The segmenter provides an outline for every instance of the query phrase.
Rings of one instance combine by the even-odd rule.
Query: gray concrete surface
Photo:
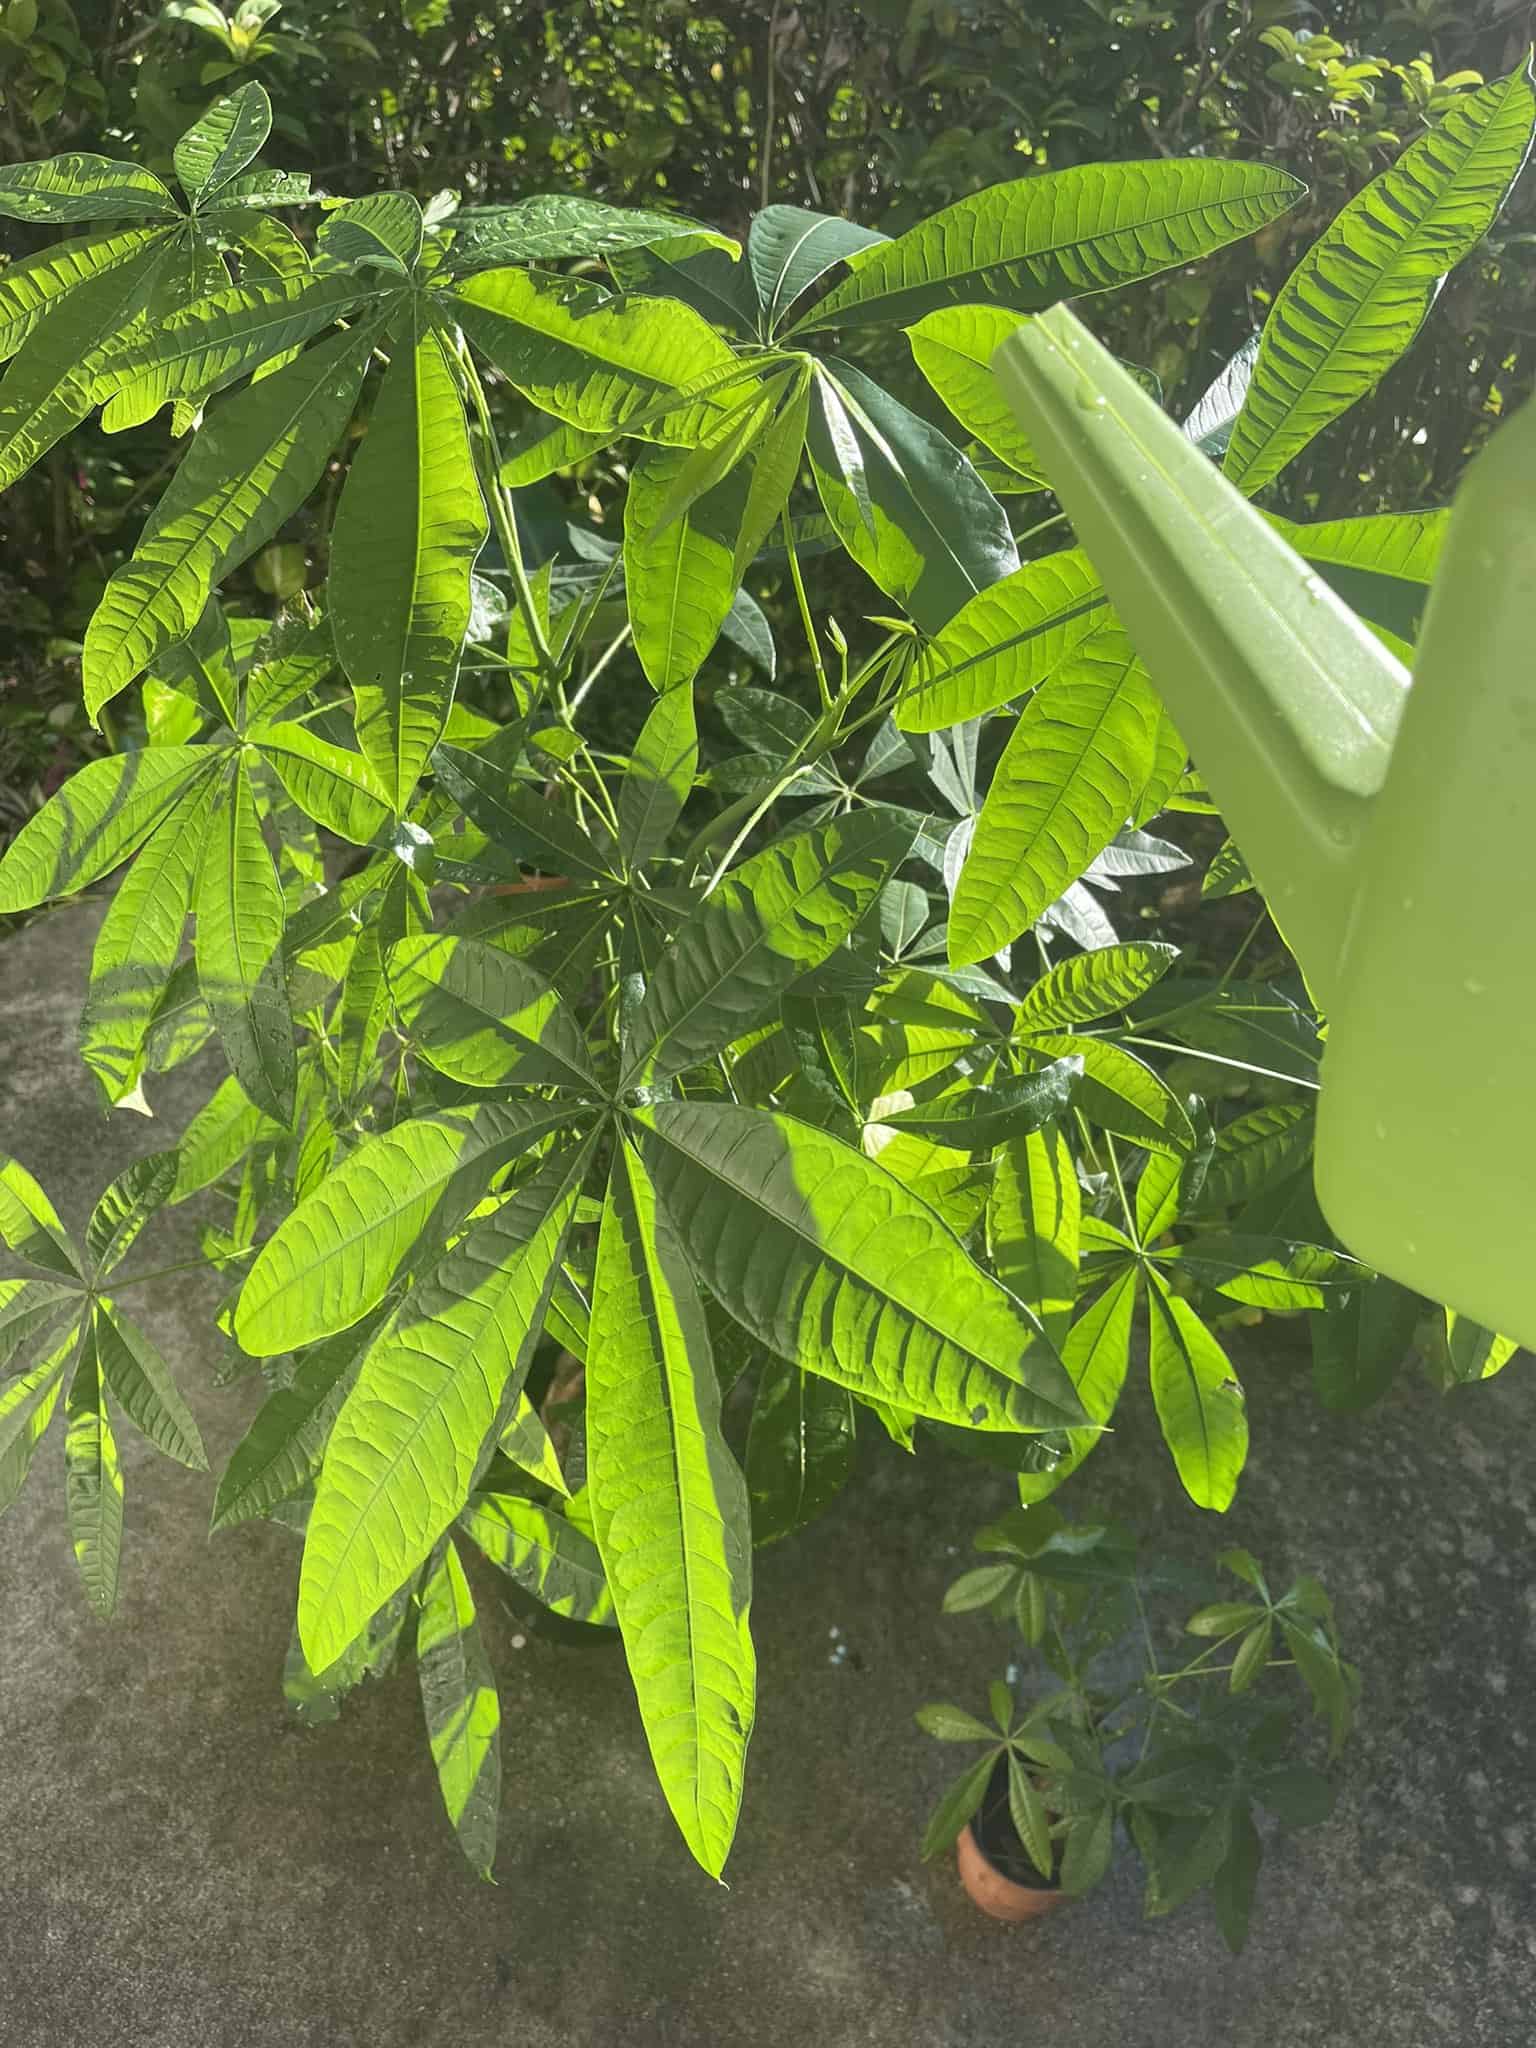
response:
[[[1283,1568],[1321,1570],[1367,1677],[1366,1703],[1332,1823],[1272,1848],[1251,1947],[1231,1962],[1203,1904],[1170,1922],[1142,1922],[1133,1871],[1036,1930],[1004,1930],[973,1914],[949,1867],[918,1862],[917,1833],[950,1759],[912,1727],[912,1709],[931,1697],[977,1698],[994,1663],[986,1625],[937,1617],[938,1596],[972,1527],[1006,1492],[989,1474],[867,1447],[860,1484],[814,1531],[760,1559],[755,1614],[763,1683],[745,1809],[726,1890],[693,1870],[660,1809],[619,1659],[525,1639],[482,1585],[503,1696],[507,1787],[497,1888],[467,1876],[438,1808],[410,1673],[359,1694],[334,1726],[301,1729],[279,1697],[297,1549],[264,1526],[205,1539],[212,1482],[128,1447],[128,1524],[121,1617],[105,1628],[88,1618],[71,1584],[56,1444],[45,1445],[25,1495],[0,1528],[0,2042],[7,2048],[733,2048],[1006,2048],[1042,2038],[1061,2048],[1355,2048],[1524,2048],[1536,2035],[1536,1826],[1529,1705],[1536,1679],[1532,1366],[1443,1402],[1414,1384],[1358,1422],[1319,1416],[1294,1341],[1271,1326],[1242,1354],[1256,1450],[1237,1508],[1220,1523],[1188,1507],[1134,1418],[1096,1477],[1099,1497],[1193,1558],[1238,1540]],[[166,1125],[100,1117],[71,1041],[93,911],[64,912],[4,945],[0,1037],[2,1141],[44,1176],[75,1222],[110,1172],[163,1140]],[[210,1385],[206,1285],[196,1276],[139,1297],[221,1462],[255,1404],[253,1384]],[[152,1239],[157,1265],[194,1250],[193,1221],[181,1212]],[[153,1090],[173,1129],[199,1097],[198,1083],[177,1077]]]

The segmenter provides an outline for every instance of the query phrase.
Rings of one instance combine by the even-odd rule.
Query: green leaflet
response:
[[[894,715],[898,726],[907,731],[937,731],[993,709],[1043,683],[1078,649],[1103,632],[1112,620],[1099,577],[1080,548],[1032,560],[977,594],[925,645],[909,667]]]
[[[385,832],[393,814],[389,800],[364,756],[320,738],[309,727],[287,722],[249,728],[247,738],[258,749],[298,808],[337,836],[358,845],[372,844]]]
[[[1161,1078],[1132,1052],[1104,1037],[1039,1032],[1029,1039],[1030,1050],[1055,1060],[1075,1056],[1084,1064],[1073,1091],[1074,1105],[1098,1125],[1156,1152],[1188,1153],[1196,1140],[1186,1111]]]
[[[760,1546],[786,1537],[819,1515],[843,1488],[852,1470],[856,1439],[855,1409],[851,1394],[831,1381],[777,1358],[764,1361],[753,1407],[747,1443],[745,1473],[751,1505],[753,1542]]]
[[[1312,523],[1295,523],[1270,514],[1270,522],[1342,598],[1374,627],[1400,659],[1409,665],[1450,516],[1448,508],[1442,510],[1377,515]]]
[[[403,812],[449,715],[471,608],[471,571],[488,529],[460,400],[445,339],[416,307],[391,332],[392,358],[338,507],[333,531],[329,602],[336,649],[356,696],[358,742],[398,812]]]
[[[1020,566],[1005,512],[961,453],[939,432],[850,365],[831,361],[818,368],[807,443],[813,476],[824,507],[847,551],[882,589],[902,603],[926,632],[938,632],[977,593]]]
[[[63,223],[97,219],[110,220],[145,219],[174,220],[179,212],[170,190],[148,169],[87,153],[69,153],[40,161],[12,164],[0,169],[0,216],[36,223]]]
[[[37,906],[49,898],[76,892],[111,871],[165,819],[197,777],[210,771],[214,757],[204,746],[165,746],[89,761],[30,819],[0,860],[0,913],[13,913]]]
[[[539,414],[532,423],[504,444],[505,454],[497,479],[507,487],[522,488],[540,481],[558,471],[583,465],[586,457],[607,446],[615,436],[611,430],[584,431]]]
[[[648,438],[687,447],[719,416],[719,404],[708,396],[665,410],[691,382],[740,369],[728,346],[699,314],[673,300],[615,299],[598,286],[500,268],[468,280],[453,289],[455,316],[472,342],[531,402],[582,431],[625,432],[643,414]]]
[[[493,1675],[479,1631],[473,1599],[453,1542],[444,1543],[420,1590],[416,1646],[420,1687],[429,1740],[445,1807],[470,1865],[489,1882],[495,1852],[501,1795],[500,1708]]]
[[[516,1494],[475,1493],[457,1522],[490,1562],[560,1616],[594,1625],[617,1626],[614,1607],[595,1542],[562,1515]]]
[[[88,1601],[101,1618],[111,1616],[117,1601],[123,1517],[123,1482],[114,1435],[109,1420],[95,1344],[93,1318],[66,1396],[65,1480],[67,1521],[76,1563]]]
[[[628,868],[642,867],[663,850],[695,782],[698,759],[697,723],[691,687],[683,686],[665,691],[651,710],[637,740],[618,796],[619,845],[622,858]]]
[[[281,886],[263,835],[244,755],[239,755],[214,812],[197,887],[195,949],[198,983],[231,1068],[251,1101],[286,1128],[293,1122],[296,1065],[283,955],[284,904]]]
[[[628,1030],[627,1075],[660,1080],[706,1058],[755,1024],[793,982],[823,961],[861,921],[912,841],[908,824],[871,811],[816,830],[795,834],[764,849],[726,879],[663,952]]]
[[[1002,341],[1018,327],[1021,316],[997,305],[967,305],[941,307],[907,330],[907,338],[919,370],[958,422],[1021,478],[1040,479],[1039,459],[1007,402],[991,369],[991,358]]]
[[[425,1558],[465,1504],[528,1367],[591,1151],[585,1146],[553,1156],[498,1209],[479,1220],[419,1279],[370,1344],[330,1434],[308,1523],[298,1607],[301,1638],[310,1667],[324,1670]]]
[[[605,864],[605,841],[584,830],[569,816],[514,779],[492,759],[443,743],[434,751],[433,768],[440,785],[511,862],[526,861],[565,879],[613,885],[615,875]],[[515,866],[510,866],[509,880],[516,875]]]
[[[1272,479],[1316,434],[1369,390],[1414,338],[1444,277],[1485,235],[1529,152],[1536,98],[1524,63],[1507,78],[1456,98],[1442,119],[1345,207],[1283,285],[1265,324],[1248,394],[1232,433],[1223,468],[1229,479],[1251,494]]]
[[[195,1470],[207,1470],[207,1459],[197,1426],[180,1393],[163,1358],[144,1333],[124,1315],[108,1297],[99,1297],[93,1309],[88,1338],[101,1378],[136,1428],[167,1456]]]
[[[106,1277],[121,1261],[153,1216],[168,1199],[176,1179],[179,1158],[175,1149],[144,1155],[121,1173],[101,1194],[86,1227],[85,1249],[96,1278]]]
[[[62,1342],[40,1363],[0,1387],[0,1513],[4,1513],[14,1502],[26,1480],[37,1445],[48,1428],[58,1400],[66,1360],[77,1339],[73,1327]]]
[[[869,1397],[935,1420],[987,1430],[1048,1430],[1079,1419],[1076,1398],[1033,1317],[971,1260],[930,1208],[861,1154],[796,1119],[732,1105],[657,1103],[641,1118],[645,1159],[692,1264],[714,1297],[756,1338],[784,1357]]]
[[[215,583],[271,537],[305,499],[348,421],[376,333],[366,325],[323,342],[281,371],[228,399],[200,431],[142,534],[132,558],[114,573],[86,632],[84,661],[86,703],[92,717],[168,646],[187,636],[197,624]]]
[[[899,1132],[910,1133],[960,1151],[986,1151],[1010,1138],[1036,1129],[1069,1112],[1073,1093],[1083,1071],[1080,1057],[1070,1054],[1041,1069],[1021,1075],[1002,1075],[987,1085],[967,1080],[947,1093],[903,1110],[882,1110],[875,1122]]]
[[[29,1263],[75,1281],[81,1277],[81,1266],[52,1202],[31,1173],[18,1161],[0,1150],[0,1243]]]
[[[1076,1295],[1081,1196],[1071,1151],[1058,1125],[1052,1123],[1013,1139],[996,1149],[986,1212],[988,1251],[998,1279],[1032,1310],[1070,1371],[1070,1363],[1063,1348],[1071,1322]]]
[[[267,1513],[317,1476],[331,1427],[351,1384],[361,1348],[355,1330],[307,1350],[290,1384],[271,1393],[230,1458],[218,1485],[209,1533]]]
[[[767,206],[752,218],[746,254],[767,330],[771,335],[796,301],[835,265],[889,240],[887,235],[844,219],[786,205]]]
[[[124,260],[97,270],[54,299],[30,330],[0,388],[0,490],[6,489],[91,410],[95,376],[146,299],[172,246],[164,232],[152,236]]]
[[[179,1141],[177,1177],[168,1200],[174,1206],[219,1179],[244,1157],[259,1138],[275,1139],[283,1135],[285,1128],[252,1103],[236,1077],[229,1075],[184,1130]]]
[[[208,202],[250,164],[266,142],[272,126],[272,108],[267,92],[258,81],[252,80],[228,96],[216,101],[178,140],[172,153],[177,178],[195,209]]]
[[[658,1778],[689,1849],[710,1875],[719,1876],[734,1834],[755,1703],[755,1659],[750,1633],[750,1519],[745,1485],[720,1432],[719,1391],[701,1300],[669,1218],[633,1148],[622,1142],[616,1149],[599,1235],[586,1380],[589,1480],[594,1528]]]
[[[1313,1359],[1313,1385],[1321,1405],[1334,1412],[1359,1412],[1384,1395],[1412,1347],[1421,1308],[1419,1297],[1382,1274],[1364,1281],[1330,1313],[1310,1318]]]
[[[683,451],[661,446],[645,452],[632,470],[624,517],[625,590],[636,649],[651,685],[659,692],[690,683],[718,637],[736,592],[736,544],[746,506],[750,475],[740,463],[664,526],[657,518],[691,457]]]
[[[72,1307],[77,1314],[81,1301],[80,1285],[53,1280],[28,1277],[0,1280],[0,1373],[11,1371],[17,1354],[29,1346],[33,1338]]]
[[[1160,1425],[1186,1491],[1197,1506],[1222,1512],[1230,1505],[1247,1454],[1248,1432],[1243,1395],[1227,1357],[1189,1303],[1172,1294],[1156,1268],[1149,1268],[1150,1370],[1152,1391]]]
[[[949,959],[957,966],[984,960],[1029,928],[1121,829],[1151,771],[1159,705],[1126,636],[1107,629],[1063,663],[1022,712],[993,778],[954,897],[949,924]]]
[[[514,263],[535,263],[574,257],[606,256],[610,252],[645,246],[684,235],[736,257],[740,247],[734,240],[685,216],[616,206],[575,194],[541,194],[510,205],[480,205],[461,208],[452,218],[453,242],[450,260],[454,269],[464,271]]]
[[[202,402],[260,364],[310,339],[369,297],[369,287],[353,277],[333,276],[312,280],[307,273],[220,290],[173,311],[111,353],[93,380],[92,401],[103,405],[102,427],[113,432],[147,422],[169,400],[193,396]]]
[[[494,946],[444,933],[425,933],[403,939],[389,949],[385,965],[394,1000],[404,1026],[424,1057],[441,1071],[476,1086],[497,1086],[507,1082],[552,1084],[596,1095],[599,1091],[581,1027],[549,983],[527,963]]]
[[[983,302],[1031,312],[1066,297],[1105,290],[1183,263],[1255,231],[1296,204],[1304,189],[1294,177],[1270,167],[1203,158],[1079,166],[992,187],[959,201],[858,260],[852,272],[791,331],[802,333],[829,326],[908,325],[938,306]]]
[[[289,1216],[263,1248],[245,1281],[235,1319],[235,1334],[248,1353],[272,1355],[349,1327],[381,1300],[398,1268],[429,1225],[445,1236],[477,1200],[496,1170],[570,1118],[569,1105],[485,1103],[466,1109],[446,1109],[411,1119],[360,1143]]]
[[[1058,1030],[1094,1020],[1124,1009],[1155,985],[1179,957],[1177,948],[1156,942],[1131,942],[1071,956],[1057,963],[1035,982],[1018,1005],[1017,1022],[1020,1031]]]
[[[132,229],[111,235],[91,234],[53,245],[7,265],[0,273],[0,361],[13,356],[55,303],[89,279],[140,254],[159,234],[154,229]]]
[[[1082,1462],[1097,1445],[1118,1401],[1129,1366],[1132,1328],[1139,1269],[1131,1264],[1074,1320],[1061,1348],[1062,1362],[1084,1410],[1095,1427],[1067,1430],[1063,1454],[1034,1470],[1020,1472],[1017,1484],[1024,1505],[1047,1498]]]
[[[185,922],[191,908],[218,782],[211,772],[193,781],[155,830],[113,896],[97,935],[80,1031],[82,1059],[97,1077],[109,1106],[118,1104],[137,1087],[144,1069],[146,1041],[158,1002],[179,958]]]
[[[424,220],[419,200],[410,194],[396,191],[370,194],[348,202],[326,217],[316,236],[316,265],[372,268],[381,271],[388,278],[406,280],[420,261],[424,237]]]

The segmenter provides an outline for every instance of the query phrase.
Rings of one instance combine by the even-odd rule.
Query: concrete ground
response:
[[[1004,1501],[1004,1480],[868,1443],[858,1484],[814,1530],[760,1557],[755,1608],[762,1700],[729,1890],[692,1869],[654,1790],[620,1658],[528,1637],[479,1582],[503,1698],[506,1792],[497,1888],[469,1876],[439,1810],[411,1672],[357,1694],[333,1726],[301,1728],[279,1694],[297,1557],[291,1538],[264,1525],[206,1540],[212,1483],[129,1444],[123,1604],[113,1625],[92,1622],[72,1584],[56,1443],[45,1444],[26,1492],[0,1530],[0,2041],[9,2048],[675,2048],[1006,2048],[1045,2037],[1057,2048],[1313,2048],[1526,2048],[1536,2033],[1536,1822],[1529,1704],[1536,1686],[1535,1368],[1522,1359],[1497,1382],[1441,1400],[1415,1381],[1357,1421],[1319,1415],[1293,1333],[1272,1324],[1242,1351],[1255,1452],[1234,1513],[1218,1522],[1183,1503],[1164,1458],[1129,1425],[1084,1492],[1191,1558],[1240,1541],[1276,1567],[1325,1575],[1367,1691],[1332,1823],[1271,1847],[1250,1948],[1231,1961],[1202,1902],[1169,1922],[1142,1921],[1134,1872],[1123,1864],[1093,1899],[1027,1931],[977,1917],[947,1864],[919,1862],[918,1831],[954,1756],[917,1733],[912,1710],[934,1697],[979,1703],[996,1645],[976,1617],[940,1618],[938,1598],[975,1523]],[[101,1118],[71,1042],[95,912],[64,911],[5,944],[0,1028],[1,1141],[41,1175],[74,1223],[112,1172],[175,1132],[207,1084],[178,1074],[151,1090],[168,1122]],[[175,1363],[218,1467],[255,1405],[254,1383],[210,1384],[209,1287],[195,1274],[138,1297],[143,1319]],[[195,1221],[181,1210],[147,1242],[157,1265],[195,1252]]]

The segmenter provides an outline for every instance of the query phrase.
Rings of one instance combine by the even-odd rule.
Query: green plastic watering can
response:
[[[1475,461],[1457,495],[1410,677],[1400,663],[1063,306],[1022,324],[993,358],[997,377],[1328,1018],[1314,1167],[1319,1201],[1338,1238],[1367,1263],[1497,1332],[1536,1348],[1536,405],[1507,421]]]

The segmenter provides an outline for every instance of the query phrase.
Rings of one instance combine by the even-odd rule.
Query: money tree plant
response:
[[[1319,1824],[1332,1810],[1331,1780],[1302,1750],[1307,1718],[1327,1724],[1326,1762],[1334,1762],[1351,1728],[1359,1674],[1341,1655],[1330,1598],[1317,1578],[1303,1575],[1278,1596],[1251,1552],[1229,1548],[1215,1562],[1239,1586],[1205,1584],[1205,1575],[1140,1555],[1133,1536],[1115,1525],[1068,1523],[1054,1507],[1020,1507],[976,1532],[974,1547],[992,1558],[957,1577],[944,1596],[946,1613],[987,1610],[1021,1640],[1022,1652],[989,1687],[990,1724],[957,1705],[933,1704],[918,1710],[918,1725],[939,1741],[980,1745],[982,1753],[940,1797],[923,1840],[925,1857],[949,1848],[1002,1776],[1013,1838],[1005,1838],[1013,1881],[1081,1896],[1100,1884],[1111,1868],[1118,1829],[1125,1828],[1144,1869],[1147,1916],[1165,1916],[1208,1887],[1223,1938],[1235,1954],[1246,1941],[1263,1851],[1259,1812],[1294,1828]],[[1156,1626],[1177,1601],[1184,1604],[1183,1635],[1203,1642],[1199,1649]],[[1187,1611],[1195,1590],[1227,1594]],[[1025,1689],[1026,1673],[1049,1689]]]
[[[0,1495],[12,1497],[61,1402],[70,1528],[90,1601],[113,1610],[124,1503],[113,1433],[125,1420],[189,1465],[205,1454],[166,1364],[121,1307],[120,1259],[157,1206],[200,1198],[228,1374],[260,1374],[265,1395],[216,1483],[214,1528],[269,1516],[303,1537],[289,1693],[309,1712],[414,1648],[445,1803],[472,1865],[490,1871],[499,1805],[498,1707],[463,1559],[480,1555],[573,1626],[617,1630],[662,1789],[692,1854],[718,1874],[733,1836],[754,1705],[751,1552],[822,1510],[851,1473],[856,1434],[1011,1467],[1026,1503],[1055,1489],[1104,1434],[1144,1324],[1151,1395],[1183,1487],[1202,1508],[1228,1507],[1248,1450],[1242,1392],[1221,1327],[1265,1310],[1311,1312],[1323,1399],[1358,1405],[1396,1365],[1420,1306],[1333,1245],[1306,1171],[1320,1022],[1274,939],[1180,950],[1155,933],[1157,880],[1191,861],[1154,823],[1211,809],[1144,671],[987,373],[991,349],[1031,311],[1168,272],[1270,224],[1302,195],[1283,168],[1208,158],[1081,166],[982,190],[896,237],[791,206],[768,206],[740,245],[697,222],[555,194],[495,208],[386,192],[338,202],[259,162],[272,110],[254,82],[210,107],[165,170],[77,154],[0,170],[0,215],[65,233],[0,272],[0,487],[69,435],[170,430],[175,470],[103,588],[80,651],[86,708],[111,741],[34,816],[0,861],[0,913],[27,912],[110,877],[81,1023],[81,1051],[108,1107],[153,1110],[158,1076],[203,1052],[226,1071],[183,1133],[107,1191],[79,1247],[22,1164],[0,1165],[0,1238],[38,1273],[0,1281]],[[1187,426],[1252,491],[1371,385],[1412,337],[1442,275],[1486,233],[1529,148],[1533,98],[1525,72],[1465,94],[1327,229]],[[1442,527],[1435,510],[1286,527],[1295,545],[1399,646],[1410,643]],[[1496,1370],[1510,1347],[1460,1326],[1448,1377]],[[1247,885],[1230,845],[1205,877],[1215,899]],[[567,507],[555,536],[531,516],[537,486]],[[759,595],[804,638],[778,646]]]

